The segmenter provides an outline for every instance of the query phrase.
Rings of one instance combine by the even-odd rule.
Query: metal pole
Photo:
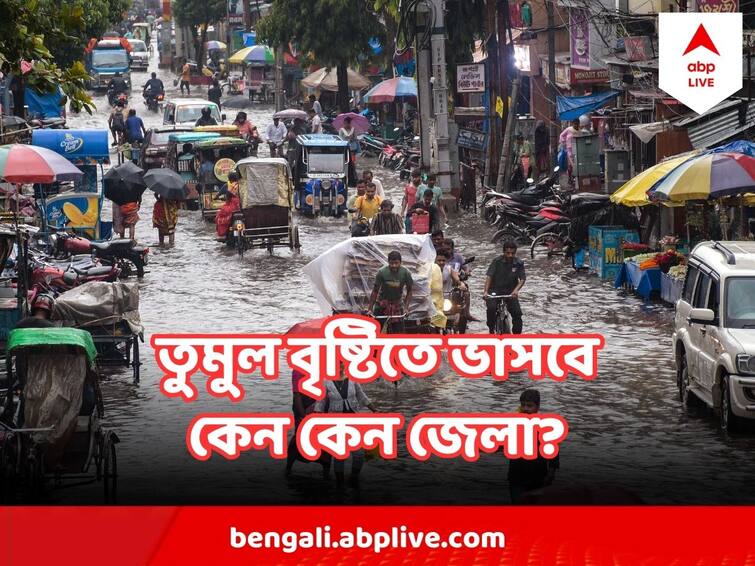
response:
[[[505,190],[507,181],[511,178],[511,166],[513,160],[511,154],[511,140],[513,137],[515,126],[514,122],[516,114],[516,103],[520,83],[520,79],[517,75],[512,81],[511,106],[507,109],[506,124],[504,137],[501,152],[501,156],[499,161],[498,176],[496,186],[496,191],[501,192]]]
[[[557,122],[557,111],[555,103],[558,92],[555,75],[555,32],[554,9],[553,2],[556,0],[545,0],[547,15],[547,21],[548,31],[547,35],[548,49],[548,78],[549,86],[548,91],[550,94],[552,102],[550,103],[551,111],[551,118],[549,122],[549,135],[550,153],[549,160],[556,156],[558,131],[556,126]]]
[[[283,48],[279,46],[276,50],[275,61],[275,100],[276,112],[280,111],[284,109],[285,103],[283,88]]]
[[[431,115],[433,105],[430,88],[430,56],[429,45],[421,45],[420,43],[423,38],[426,27],[432,24],[429,20],[429,13],[421,10],[418,14],[418,24],[416,30],[417,45],[415,49],[418,81],[417,81],[421,144],[421,168],[426,171],[430,171],[432,150],[430,137]]]
[[[499,132],[498,117],[495,111],[496,103],[499,92],[498,42],[496,30],[497,26],[497,0],[487,0],[487,16],[486,20],[488,37],[485,47],[487,58],[486,71],[488,75],[487,79],[488,107],[488,137],[485,182],[486,186],[492,186],[498,169],[497,164],[499,153]]]
[[[435,19],[433,23],[431,42],[432,50],[433,92],[435,120],[435,133],[438,152],[437,158],[438,170],[438,186],[446,192],[450,191],[453,174],[449,146],[448,111],[448,101],[446,67],[444,14],[445,8],[445,0],[433,0]]]

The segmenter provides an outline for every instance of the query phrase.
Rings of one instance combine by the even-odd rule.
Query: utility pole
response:
[[[484,46],[487,57],[487,63],[486,67],[487,77],[488,110],[488,136],[485,182],[486,186],[493,186],[494,176],[498,170],[497,164],[500,150],[499,143],[499,136],[498,117],[495,110],[500,85],[499,76],[497,27],[497,6],[498,0],[487,0],[487,7],[486,22],[488,38]]]
[[[416,39],[415,49],[417,70],[418,106],[419,110],[421,147],[421,168],[425,171],[430,171],[432,149],[430,136],[431,130],[432,101],[430,76],[431,70],[429,45],[423,45],[423,40],[427,29],[431,24],[428,11],[420,11],[417,16]]]
[[[432,0],[434,8],[435,21],[433,23],[431,39],[432,55],[433,89],[433,105],[435,117],[435,133],[437,146],[438,186],[447,193],[451,188],[452,171],[449,147],[448,120],[448,102],[445,48],[445,0]]]
[[[283,58],[284,60],[283,48],[280,46],[276,48],[275,55],[275,102],[276,112],[283,110],[285,105],[285,99],[283,89]]]
[[[548,91],[552,100],[551,107],[551,114],[549,122],[549,142],[550,146],[549,157],[552,159],[556,154],[558,131],[556,127],[557,121],[557,115],[556,98],[558,95],[558,90],[556,85],[555,66],[555,33],[554,8],[553,4],[556,0],[545,0],[547,16],[547,23],[548,29],[547,33],[548,49],[548,78],[549,86]]]
[[[504,137],[501,152],[501,157],[499,162],[498,175],[496,186],[496,192],[503,192],[506,188],[506,181],[511,178],[511,167],[514,159],[511,153],[511,142],[515,128],[516,104],[519,89],[520,79],[518,76],[512,80],[511,104],[506,115],[506,123]]]

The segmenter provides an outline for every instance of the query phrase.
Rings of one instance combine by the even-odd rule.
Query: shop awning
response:
[[[585,114],[602,107],[614,98],[620,95],[621,91],[612,90],[599,93],[593,95],[573,97],[557,96],[557,108],[560,120],[571,120],[576,119]]]
[[[61,155],[76,165],[96,163],[109,163],[108,129],[69,130],[61,129],[41,129],[32,131],[32,145],[48,149]]]
[[[688,135],[691,143],[696,149],[703,149],[713,147],[727,140],[737,137],[741,137],[744,132],[755,128],[755,101],[748,101],[744,99],[728,99],[701,115],[693,113],[673,123],[675,127],[687,128]]]

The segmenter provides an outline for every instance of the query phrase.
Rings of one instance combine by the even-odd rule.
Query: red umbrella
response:
[[[73,181],[82,178],[84,173],[64,157],[53,151],[42,147],[20,144],[0,145],[0,177],[10,183],[42,183],[47,184],[59,181]]]
[[[351,123],[357,134],[362,134],[368,132],[370,128],[370,122],[366,117],[352,112],[340,114],[333,120],[333,127],[338,130],[342,127],[346,118],[351,118]]]
[[[292,326],[286,333],[287,335],[292,334],[318,334],[319,332],[330,317],[324,317],[300,322]]]

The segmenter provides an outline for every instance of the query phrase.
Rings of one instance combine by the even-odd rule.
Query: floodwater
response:
[[[297,218],[302,240],[301,254],[278,249],[273,257],[258,249],[240,258],[214,241],[214,227],[204,222],[198,212],[181,212],[174,249],[160,250],[151,223],[152,196],[147,191],[137,232],[138,241],[151,247],[151,263],[141,286],[141,316],[146,329],[141,384],[133,385],[128,371],[112,370],[104,377],[105,424],[118,433],[119,504],[256,504],[348,503],[379,504],[500,504],[508,502],[507,463],[501,455],[486,455],[477,463],[433,459],[422,464],[409,457],[401,439],[398,460],[368,462],[362,474],[362,490],[340,489],[320,478],[320,465],[296,463],[292,477],[284,478],[284,464],[263,453],[247,452],[234,462],[217,457],[199,463],[188,454],[185,443],[186,427],[197,414],[211,412],[289,412],[292,388],[286,375],[276,382],[246,377],[247,396],[237,404],[209,397],[200,385],[201,396],[192,404],[162,396],[157,386],[161,376],[148,343],[149,334],[171,332],[282,332],[298,321],[321,316],[301,267],[349,235],[345,220]],[[408,421],[419,412],[515,412],[522,389],[535,385],[542,391],[542,411],[561,413],[569,423],[569,436],[561,445],[561,466],[555,483],[565,487],[620,485],[651,504],[755,504],[755,493],[750,483],[755,464],[755,435],[728,436],[719,431],[716,418],[707,410],[687,411],[679,404],[671,355],[672,309],[617,292],[611,285],[548,259],[527,263],[528,281],[521,294],[525,332],[596,332],[605,335],[606,345],[599,358],[599,377],[591,383],[573,377],[562,383],[534,382],[519,374],[504,382],[462,379],[446,371],[425,380],[407,380],[398,388],[379,382],[364,387],[381,412],[401,412]],[[498,250],[488,242],[493,231],[476,216],[469,212],[451,220],[446,232],[465,256],[476,255],[471,283],[474,315],[485,320],[481,295],[485,269]],[[55,502],[100,504],[101,487],[94,485],[53,492]],[[69,117],[70,127],[106,127],[107,101],[98,95],[96,115]],[[401,183],[396,174],[372,164],[394,202],[400,202]],[[256,104],[246,109],[263,134],[274,109]],[[131,102],[149,127],[161,124],[161,115],[148,114],[137,91]],[[160,70],[169,98],[176,95],[172,76]],[[485,332],[484,322],[470,323],[470,332]],[[134,74],[137,86],[147,80],[147,73]],[[224,109],[231,121],[236,109]]]

